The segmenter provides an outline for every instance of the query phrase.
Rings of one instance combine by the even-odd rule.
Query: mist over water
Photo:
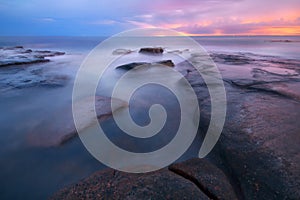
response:
[[[63,115],[65,109],[70,111],[71,107],[73,83],[76,73],[85,57],[95,46],[105,39],[105,37],[0,37],[0,46],[13,46],[20,45],[32,49],[65,51],[66,55],[50,58],[51,62],[38,64],[4,67],[0,68],[0,161],[1,166],[0,175],[0,199],[12,198],[16,199],[27,198],[45,198],[62,187],[78,181],[95,171],[105,167],[90,155],[81,143],[79,139],[75,138],[69,142],[58,147],[46,147],[33,145],[36,138],[32,138],[30,133],[34,131],[35,127],[42,123],[49,122],[58,115]],[[279,37],[258,36],[254,37],[192,37],[210,53],[220,53],[246,55],[250,58],[271,60],[282,59],[287,60],[300,59],[300,37]],[[146,57],[135,52],[123,57],[115,62],[112,67],[132,62],[154,62],[171,58],[176,65],[183,60],[168,53],[162,56]],[[98,95],[108,96],[113,82],[124,72],[112,70],[107,72],[107,78],[97,90]],[[243,76],[243,66],[238,65],[235,69],[234,76]],[[174,37],[172,46],[178,46],[178,50],[185,50],[184,46]],[[189,152],[191,156],[195,156],[199,145],[195,144]],[[118,143],[118,133],[113,133],[113,139]],[[141,124],[145,123],[147,119],[139,118]],[[130,46],[126,47],[134,51],[139,50]],[[45,130],[41,130],[41,134],[47,133],[47,126]],[[173,94],[167,94],[161,98],[167,98]],[[168,44],[162,44],[161,46],[168,49]],[[145,95],[149,92],[154,88],[144,91]],[[131,101],[138,101],[138,95]],[[227,66],[217,62],[217,66]],[[111,130],[111,122],[106,125]],[[155,143],[154,147],[160,146],[160,143]]]

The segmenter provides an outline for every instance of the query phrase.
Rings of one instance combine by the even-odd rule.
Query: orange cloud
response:
[[[277,27],[276,26],[272,27],[262,27],[251,31],[249,34],[254,35],[300,35],[300,26],[289,26],[283,27],[285,26],[281,26]]]

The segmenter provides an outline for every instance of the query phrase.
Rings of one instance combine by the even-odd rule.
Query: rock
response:
[[[1,47],[1,49],[8,50],[22,49],[24,49],[24,47],[22,46],[16,46],[12,47]]]
[[[300,125],[296,119],[300,119],[300,92],[299,61],[295,60],[288,60],[267,56],[253,55],[247,54],[243,62],[238,61],[240,65],[245,64],[245,66],[237,66],[232,56],[222,55],[223,60],[219,66],[222,73],[226,88],[227,104],[227,111],[226,122],[220,138],[214,149],[210,154],[219,164],[221,169],[227,173],[230,180],[234,180],[234,186],[235,190],[240,191],[242,199],[300,199],[300,145]],[[203,122],[208,124],[210,120],[210,99],[202,91],[207,87],[199,82],[198,84],[191,84],[196,92],[201,104],[201,115]],[[194,82],[199,79],[199,75],[192,73],[188,73],[186,77],[189,81]],[[199,125],[205,127],[205,124]]]
[[[170,67],[174,67],[175,66],[173,62],[171,61],[173,60],[165,60],[161,61],[152,63],[144,62],[135,62],[127,64],[126,64],[116,67],[116,69],[120,69],[129,70],[135,68],[139,66],[149,66],[149,67],[153,64],[157,64],[166,66]]]
[[[6,91],[12,89],[18,89],[34,87],[45,87],[50,88],[62,87],[66,86],[69,82],[70,80],[70,76],[68,75],[63,75],[62,73],[58,72],[54,72],[49,71],[48,66],[38,66],[37,68],[28,66],[22,66],[18,67],[13,67],[4,69],[7,74],[8,75],[4,78],[0,80],[0,90],[1,92]]]
[[[84,180],[70,187],[57,192],[51,199],[117,199],[133,199],[131,200],[140,199],[176,199],[180,200],[185,199],[209,199],[206,195],[199,190],[195,184],[184,178],[166,169],[163,169],[158,171],[142,174],[134,174],[119,172],[111,169],[107,169],[96,173]]]
[[[242,54],[231,54],[215,53],[210,54],[210,55],[215,62],[224,64],[235,65],[243,65],[252,63],[254,60],[249,57],[246,56]]]
[[[143,53],[156,54],[162,54],[164,51],[162,47],[147,47],[145,48],[141,48],[139,51],[139,53]]]
[[[176,65],[171,61],[173,60],[162,60],[164,61],[154,62],[157,64],[165,65],[166,66],[173,67]]]
[[[237,198],[233,189],[227,177],[222,171],[205,159],[194,158],[181,163],[174,164],[161,170],[148,173],[138,174],[120,172],[112,169],[108,169],[97,172],[89,177],[72,186],[68,187],[57,192],[51,199],[221,199],[233,200]]]
[[[68,107],[61,109],[61,113],[57,113],[53,116],[42,122],[33,129],[28,135],[27,140],[30,145],[47,147],[54,146],[58,146],[63,144],[71,139],[77,135],[77,131],[74,122],[72,112],[72,108],[70,104]],[[121,100],[108,98],[109,97],[95,96],[95,105],[97,116],[99,122],[103,121],[110,117],[114,111],[123,107],[127,107],[127,103]],[[78,124],[79,131],[83,130],[97,122],[92,117],[92,112],[94,112],[87,107],[87,102],[93,101],[92,97],[88,98],[85,98],[79,101],[75,102],[77,108],[81,110],[82,116],[81,120]],[[115,110],[111,110],[111,101],[114,101],[117,106]]]
[[[47,87],[61,87],[66,85],[69,80],[69,77],[65,75],[53,75],[49,76],[46,76],[45,79],[41,80],[40,81],[37,85]]]
[[[298,144],[300,143],[300,124],[295,119],[300,119],[300,103],[285,97],[270,93],[266,93],[258,91],[258,92],[241,95],[233,94],[228,94],[230,114],[229,112],[227,116],[227,122],[218,145],[220,157],[223,161],[225,166],[230,169],[231,175],[239,182],[243,195],[245,199],[299,199],[300,195],[299,187],[300,185],[300,148]]]
[[[135,52],[129,49],[117,49],[113,51],[112,54],[115,55],[122,55],[129,54],[133,52]]]
[[[24,53],[32,53],[32,50],[31,49],[27,49],[27,51],[26,49]]]
[[[270,42],[286,42],[284,43],[294,42],[291,40],[270,40]]]
[[[232,186],[231,185],[229,180],[222,170],[221,170],[207,160],[196,158],[180,163],[172,164],[168,169],[179,175],[195,183],[209,198],[214,199],[220,199],[218,200],[225,199],[232,200],[237,199],[237,197]]]
[[[33,51],[38,54],[40,55],[38,56],[45,57],[52,57],[66,54],[63,52],[54,51],[44,50],[45,51],[35,50],[37,51]]]
[[[16,47],[11,47],[1,48],[0,51],[0,67],[14,65],[31,64],[44,62],[48,62],[51,61],[45,57],[50,57],[62,55],[66,54],[64,52],[52,51],[41,51],[37,50],[25,49],[21,46],[14,46]]]
[[[116,69],[120,69],[129,70],[135,68],[139,66],[146,65],[150,65],[150,63],[144,62],[135,62],[127,64],[126,64],[116,67]]]
[[[189,49],[186,49],[182,50],[175,50],[167,51],[167,53],[181,54],[185,52],[189,52]]]

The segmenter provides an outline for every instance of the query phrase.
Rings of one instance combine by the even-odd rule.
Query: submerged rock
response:
[[[158,54],[162,54],[164,51],[162,47],[147,47],[145,48],[141,48],[139,51],[139,53],[143,53]]]
[[[115,55],[122,55],[129,54],[133,52],[135,52],[129,49],[117,49],[113,51],[112,54]]]
[[[93,110],[90,110],[87,106],[89,101],[91,103],[93,97],[85,98],[79,101],[75,102],[77,110],[79,108],[82,117],[78,124],[77,129],[76,129],[73,118],[71,104],[66,108],[62,108],[60,113],[56,113],[52,116],[35,127],[28,135],[28,141],[30,145],[47,147],[60,145],[68,141],[77,135],[77,130],[81,131],[97,122],[93,117]],[[121,100],[117,99],[107,98],[109,97],[95,96],[95,105],[97,116],[99,122],[103,121],[112,115],[112,113],[118,109],[122,108],[127,106],[127,103]],[[115,110],[111,110],[111,101],[114,101],[116,106]]]

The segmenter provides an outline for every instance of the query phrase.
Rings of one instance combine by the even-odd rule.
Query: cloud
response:
[[[288,29],[283,27],[289,27],[289,34],[298,34],[297,30],[299,26],[300,1],[290,0],[283,2],[279,0],[275,0],[271,3],[267,1],[253,0],[203,0],[205,1],[189,0],[184,1],[178,0],[166,0],[159,4],[157,0],[153,0],[146,5],[143,2],[143,7],[146,8],[145,16],[151,15],[151,18],[144,19],[138,16],[135,16],[131,18],[136,24],[145,23],[154,26],[175,29],[187,34],[268,34],[267,31],[272,27],[282,27],[282,32],[277,28],[278,34],[285,32]],[[274,30],[269,33],[274,34]],[[292,27],[296,29],[293,31]]]
[[[46,18],[39,18],[38,20],[40,21],[49,23],[57,21],[53,18],[48,17]]]
[[[97,25],[112,25],[118,23],[117,21],[108,19],[106,20],[100,20],[92,21],[88,22],[88,24]]]
[[[132,20],[126,20],[125,22],[135,26],[139,28],[155,28],[156,26],[143,22],[136,21]]]

